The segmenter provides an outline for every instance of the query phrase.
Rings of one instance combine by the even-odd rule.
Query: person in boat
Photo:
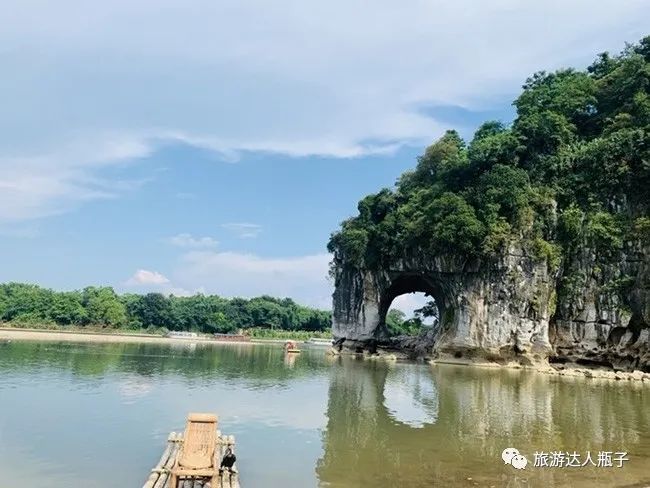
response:
[[[220,471],[226,470],[231,471],[236,461],[236,457],[231,448],[227,448],[227,449],[221,463],[220,467]]]
[[[297,349],[297,345],[296,344],[294,341],[287,340],[284,347],[286,352],[287,350]]]

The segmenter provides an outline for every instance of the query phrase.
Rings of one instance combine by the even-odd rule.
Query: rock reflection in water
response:
[[[618,486],[650,480],[650,472],[645,469],[650,452],[650,412],[646,385],[598,382],[575,378],[560,378],[529,372],[506,370],[484,370],[462,367],[372,363],[341,358],[331,371],[327,428],[323,434],[324,452],[317,466],[317,474],[322,485],[337,487],[372,486],[500,486],[568,486],[579,487]],[[630,461],[622,468],[536,468],[532,466],[535,451],[575,451],[629,451]],[[519,472],[501,462],[501,451],[507,447],[517,447],[529,460],[529,469]]]
[[[396,422],[403,423],[412,427],[422,428],[427,424],[434,424],[438,417],[439,400],[436,385],[428,370],[417,365],[401,365],[397,367],[389,367],[385,381],[383,393],[383,403],[390,418]]]
[[[428,487],[613,487],[650,485],[650,385],[631,382],[607,382],[512,371],[380,362],[325,356],[323,349],[305,347],[293,362],[287,360],[281,347],[246,344],[197,344],[195,348],[150,344],[84,344],[16,341],[1,349],[0,364],[0,472],[16,486],[32,486],[35,479],[45,488],[65,486],[137,486],[158,458],[169,430],[179,430],[188,411],[218,411],[224,428],[238,437],[243,486],[286,487],[330,486],[340,488],[385,486]],[[621,469],[543,469],[530,467],[520,472],[502,463],[501,452],[506,447],[517,447],[532,463],[534,451],[629,451],[630,461]],[[103,473],[107,463],[121,468]],[[37,417],[39,422],[20,421]]]

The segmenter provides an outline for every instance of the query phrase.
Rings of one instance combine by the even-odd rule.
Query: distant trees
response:
[[[190,330],[210,333],[214,332],[225,333],[253,327],[271,328],[289,330],[323,331],[330,327],[331,317],[329,312],[302,306],[287,298],[280,299],[268,296],[262,296],[248,300],[241,298],[226,299],[215,295],[196,295],[188,297],[166,296],[159,293],[117,295],[111,287],[88,287],[80,291],[57,292],[34,285],[19,283],[0,284],[0,321],[45,324],[84,326],[88,325],[117,328],[166,328],[172,330]]]
[[[413,311],[413,317],[407,319],[405,313],[400,310],[394,308],[389,310],[386,316],[385,323],[389,336],[408,335],[416,335],[420,333],[423,327],[426,327],[425,321],[432,318],[434,326],[439,320],[439,310],[434,300],[429,300],[424,306]]]
[[[393,336],[395,335],[399,335],[403,333],[403,324],[406,319],[405,313],[400,310],[396,309],[390,309],[386,316],[385,322],[389,335]]]
[[[127,324],[127,316],[125,304],[119,298],[112,288],[108,287],[88,287],[83,290],[82,297],[82,303],[86,309],[87,315],[86,321],[88,323],[106,326],[121,327]],[[59,297],[55,292],[51,292],[51,298],[52,302],[56,302]]]
[[[55,297],[54,296],[47,315],[56,323],[64,325],[82,324],[88,321],[88,311],[83,302],[83,295],[77,292],[64,292]]]
[[[165,296],[159,293],[149,293],[143,296],[134,295],[130,297],[127,309],[129,317],[132,321],[132,325],[138,325],[145,328],[152,327],[163,327],[172,324],[172,306],[171,301]]]
[[[422,307],[418,309],[414,310],[414,316],[419,319],[423,321],[428,318],[432,319],[434,324],[439,321],[440,317],[439,309],[434,300],[430,300]]]
[[[397,309],[392,309],[387,313],[386,320],[386,326],[389,336],[408,335],[416,335],[420,333],[423,327],[422,316],[415,315],[411,318],[407,320],[405,313]]]

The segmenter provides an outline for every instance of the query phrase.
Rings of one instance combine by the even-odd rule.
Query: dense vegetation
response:
[[[289,298],[279,299],[267,296],[248,299],[236,298],[228,299],[217,296],[196,295],[189,297],[166,296],[159,293],[151,293],[144,295],[130,294],[118,295],[111,287],[88,287],[80,291],[58,292],[33,285],[17,283],[0,284],[0,321],[39,326],[54,324],[62,326],[95,326],[132,329],[165,328],[171,330],[189,330],[209,333],[216,332],[225,333],[243,329],[257,328],[286,330],[323,331],[329,328],[331,320],[329,312],[313,309],[299,305]],[[269,333],[257,329],[260,336]]]
[[[439,311],[434,301],[432,299],[422,307],[414,310],[412,318],[407,318],[404,312],[394,308],[389,310],[386,317],[386,326],[388,335],[392,337],[402,335],[416,335],[421,332],[422,328],[426,326],[432,326],[438,323],[439,319]]]
[[[622,250],[626,242],[650,240],[650,139],[648,135],[650,126],[650,36],[628,47],[619,55],[602,54],[584,71],[565,69],[552,73],[540,72],[528,79],[515,103],[517,115],[511,126],[492,120],[480,126],[468,144],[454,131],[449,131],[419,156],[416,168],[401,175],[394,189],[383,189],[362,199],[358,205],[358,215],[343,222],[339,231],[332,235],[327,248],[334,254],[334,265],[380,269],[409,256],[431,257],[442,253],[474,258],[489,258],[498,254],[511,242],[520,242],[534,256],[556,269],[579,246],[592,248],[600,258],[613,257]]]
[[[410,335],[415,335],[419,333],[423,326],[422,317],[415,314],[413,318],[407,319],[406,315],[403,311],[396,309],[392,309],[387,313],[386,320],[386,325],[389,336]]]

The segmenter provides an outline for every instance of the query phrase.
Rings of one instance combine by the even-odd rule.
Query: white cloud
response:
[[[3,107],[0,119],[0,221],[29,219],[59,213],[88,200],[114,197],[123,191],[101,173],[105,167],[146,155],[172,140],[212,150],[231,160],[241,151],[273,151],[295,156],[318,155],[349,157],[391,151],[403,144],[423,145],[438,136],[445,126],[421,112],[422,105],[456,105],[471,109],[483,108],[497,98],[513,95],[527,75],[538,70],[589,62],[598,51],[616,50],[646,34],[650,6],[646,0],[550,0],[536,3],[525,0],[388,1],[334,0],[327,2],[263,1],[167,0],[88,2],[81,0],[26,0],[5,4],[0,11],[0,43],[3,47],[3,75],[0,79]]]
[[[193,290],[188,290],[184,288],[180,287],[170,286],[165,286],[158,291],[166,295],[172,295],[180,297],[186,297],[195,295],[200,293],[204,293],[204,291],[201,287]]]
[[[199,287],[207,293],[213,293],[228,297],[251,297],[266,294],[278,297],[291,297],[298,302],[327,309],[331,307],[332,285],[327,277],[330,258],[329,254],[320,254],[296,257],[276,258],[267,258],[251,254],[228,252],[193,251],[183,255],[173,275],[173,282],[187,289],[195,289]]]
[[[332,285],[328,278],[330,255],[322,254],[295,257],[269,258],[244,253],[195,250],[187,252],[180,257],[176,268],[169,279],[159,272],[139,269],[123,284],[127,287],[142,292],[153,291],[169,295],[188,296],[198,293],[215,294],[226,297],[252,297],[266,294],[277,297],[290,297],[300,303],[324,309],[331,309]]]
[[[170,280],[159,272],[146,270],[142,269],[138,269],[127,281],[126,279],[125,285],[130,286],[143,286],[152,285],[156,286],[161,285],[166,285],[170,283]]]
[[[122,180],[102,176],[100,170],[148,155],[152,149],[142,141],[113,135],[98,139],[93,143],[88,141],[57,149],[49,153],[12,157],[8,157],[2,153],[3,141],[0,135],[0,222],[17,222],[61,213],[81,202],[99,199],[113,198],[125,191],[138,187],[144,181]]]
[[[407,293],[396,297],[391,304],[391,308],[397,309],[405,313],[408,318],[412,318],[415,310],[423,307],[428,302],[433,299],[423,293]]]
[[[203,288],[199,287],[191,289],[187,289],[182,287],[176,286],[164,275],[156,271],[151,271],[142,269],[138,269],[132,276],[122,284],[128,288],[133,289],[140,293],[153,292],[161,293],[166,295],[185,296],[189,296],[206,292]]]
[[[178,247],[189,248],[207,248],[214,247],[218,245],[218,241],[210,237],[195,237],[188,233],[181,233],[169,238],[168,237],[168,242],[173,245]]]
[[[227,223],[222,225],[222,227],[236,234],[240,238],[256,238],[262,230],[261,226],[257,224],[247,223]]]

